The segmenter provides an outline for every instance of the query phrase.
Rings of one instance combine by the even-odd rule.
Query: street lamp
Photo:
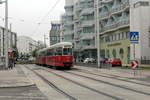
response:
[[[99,3],[99,0],[96,0],[95,9],[96,7],[96,34],[97,40],[96,38],[97,42],[97,45],[96,43],[97,47],[97,57],[98,61],[97,59],[98,67],[98,68],[102,67],[100,65],[100,43],[99,39],[100,41],[99,32],[99,5],[98,7]]]
[[[0,0],[0,4],[6,3],[5,4],[5,66],[7,69],[8,65],[8,0],[3,1],[1,0]]]

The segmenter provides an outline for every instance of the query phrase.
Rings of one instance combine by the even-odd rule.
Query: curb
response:
[[[33,84],[28,85],[16,86],[6,86],[0,87],[0,89],[7,88],[17,88],[30,87],[35,86],[37,85],[33,83]]]

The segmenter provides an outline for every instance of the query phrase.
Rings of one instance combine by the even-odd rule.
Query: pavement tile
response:
[[[27,79],[27,78],[22,70],[19,66],[20,65],[15,65],[17,66],[12,69],[6,70],[0,70],[0,88],[11,87],[16,87],[27,86],[34,85],[34,83],[33,83]]]

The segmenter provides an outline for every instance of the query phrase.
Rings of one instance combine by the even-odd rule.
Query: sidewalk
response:
[[[16,67],[12,69],[6,70],[0,70],[0,88],[9,88],[18,87],[22,87],[31,86],[35,84],[31,82],[30,83],[30,79],[29,81],[20,67],[19,65],[16,65]]]

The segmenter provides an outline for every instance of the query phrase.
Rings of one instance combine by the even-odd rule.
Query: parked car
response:
[[[93,58],[87,58],[82,62],[85,63],[95,63],[97,61]]]
[[[108,62],[108,58],[100,58],[100,62],[101,64],[105,64],[106,62],[107,60]]]
[[[109,58],[111,59],[107,59],[109,60],[104,63],[107,64],[111,64],[113,66],[122,66],[122,63],[120,59],[113,58]]]

